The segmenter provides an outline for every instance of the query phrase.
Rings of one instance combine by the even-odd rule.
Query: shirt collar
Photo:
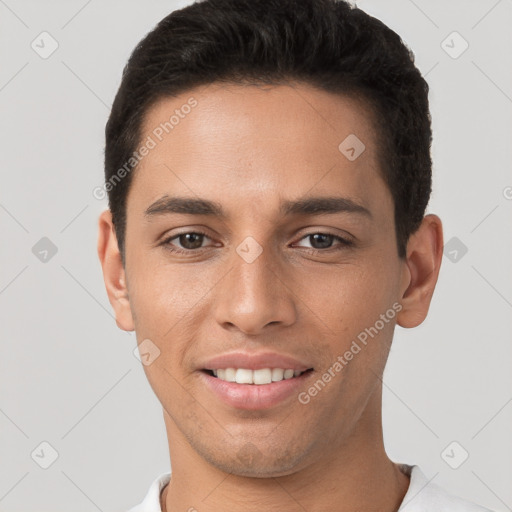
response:
[[[398,512],[420,512],[428,509],[433,505],[439,503],[440,506],[444,504],[450,504],[454,499],[458,503],[458,499],[449,495],[440,487],[432,482],[433,478],[428,479],[418,465],[399,464],[400,470],[410,477],[410,481],[409,486]],[[151,484],[149,489],[143,501],[138,505],[127,512],[162,512],[160,504],[160,495],[162,490],[170,482],[171,472],[166,472],[160,474]],[[468,508],[463,510],[486,510],[475,505],[474,508]]]

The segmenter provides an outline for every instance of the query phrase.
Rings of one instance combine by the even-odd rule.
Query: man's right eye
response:
[[[199,249],[203,249],[202,244],[205,237],[208,238],[205,232],[194,231],[192,232],[187,232],[175,235],[164,240],[162,244],[166,249],[176,253],[180,253],[180,254],[193,252]],[[183,248],[174,248],[171,242],[176,239]]]

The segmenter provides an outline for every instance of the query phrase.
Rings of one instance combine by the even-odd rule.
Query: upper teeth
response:
[[[212,370],[215,376],[222,380],[230,382],[235,382],[241,384],[255,384],[260,385],[292,378],[292,377],[300,375],[302,372],[298,370],[289,369],[273,368],[257,369],[259,370],[227,368],[223,369]]]

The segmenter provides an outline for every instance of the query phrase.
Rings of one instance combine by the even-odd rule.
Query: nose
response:
[[[287,282],[289,278],[278,263],[270,261],[271,255],[264,251],[255,260],[249,263],[235,253],[230,263],[230,269],[215,289],[214,314],[218,324],[227,329],[237,329],[247,335],[256,335],[264,332],[273,326],[289,326],[295,323],[297,315],[296,306],[293,293]]]

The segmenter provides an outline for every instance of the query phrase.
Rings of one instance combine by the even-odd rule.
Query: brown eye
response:
[[[342,249],[345,247],[352,246],[353,242],[349,240],[333,234],[325,233],[317,232],[319,233],[312,233],[305,236],[300,240],[308,240],[311,246],[300,246],[313,251],[326,252],[331,249],[335,250],[338,249]],[[338,243],[333,246],[333,242],[337,241]]]
[[[205,248],[203,245],[204,240],[210,238],[205,233],[199,232],[185,232],[168,238],[161,244],[169,251],[177,253],[191,253]]]
[[[318,249],[325,249],[331,247],[335,236],[328,234],[319,233],[310,235],[308,235],[313,248]]]
[[[183,248],[191,250],[201,248],[204,236],[203,234],[197,233],[187,233],[177,236],[179,242]]]

